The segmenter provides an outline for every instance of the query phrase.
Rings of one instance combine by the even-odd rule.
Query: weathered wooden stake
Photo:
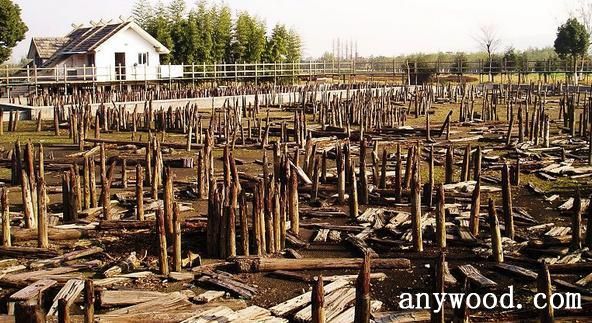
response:
[[[179,204],[174,202],[173,209],[172,221],[173,225],[173,263],[175,272],[180,272],[182,267],[181,236],[182,233],[181,228],[181,224]]]
[[[69,305],[67,299],[63,298],[59,298],[61,299],[58,299],[58,323],[69,323],[71,322]]]
[[[355,220],[358,216],[359,212],[358,198],[357,181],[355,171],[355,162],[352,161],[350,172],[350,184],[349,199],[349,203],[350,217]]]
[[[167,246],[165,224],[165,217],[163,208],[158,208],[157,213],[157,230],[159,245],[159,271],[161,275],[168,275],[169,271],[167,251]]]
[[[314,285],[312,291],[311,297],[312,317],[312,323],[325,323],[326,320],[324,304],[324,287],[322,274],[314,278]]]
[[[400,144],[397,144],[396,158],[395,183],[395,189],[394,187],[395,195],[395,200],[398,204],[399,203],[401,202],[402,194],[402,168],[401,149]]]
[[[137,220],[142,221],[145,219],[144,214],[144,209],[143,182],[144,180],[143,169],[139,162],[136,166],[136,216]]]
[[[445,201],[444,188],[442,184],[438,188],[437,196],[436,219],[436,240],[438,248],[446,248],[446,230],[445,207]]]
[[[504,218],[505,232],[505,236],[511,238],[509,239],[514,239],[514,227],[512,209],[512,198],[511,187],[509,179],[509,168],[507,163],[504,163],[502,169],[502,190],[503,206]]]
[[[471,202],[470,220],[469,223],[470,230],[474,237],[479,237],[480,208],[480,184],[481,180],[478,178],[472,193]]]
[[[94,309],[95,297],[94,284],[92,279],[86,279],[84,286],[84,323],[94,323]]]
[[[38,203],[38,221],[37,225],[38,231],[38,248],[48,248],[49,246],[48,232],[47,211],[47,197],[46,186],[44,177],[38,176],[38,190],[39,194]]]
[[[290,173],[289,192],[289,205],[288,205],[290,224],[291,224],[290,231],[291,232],[298,236],[299,234],[299,212],[298,189],[298,177],[296,169],[291,169]]]
[[[581,249],[581,223],[582,205],[582,201],[580,191],[578,187],[576,190],[576,196],[574,201],[572,219],[572,237],[571,246],[572,250],[577,250]]]
[[[1,204],[2,220],[2,235],[3,239],[2,242],[2,246],[7,247],[11,247],[11,242],[10,219],[10,210],[8,196],[8,188],[3,188],[0,200]]]
[[[421,252],[423,251],[422,225],[421,203],[420,184],[418,180],[414,180],[413,186],[411,194],[411,201],[412,205],[411,212],[412,227],[413,247],[414,251]]]
[[[445,289],[445,276],[446,266],[445,255],[444,251],[440,251],[440,253],[434,264],[434,274],[433,295],[444,295]],[[445,323],[445,319],[444,302],[439,311],[436,312],[437,309],[432,308],[431,312],[431,322],[436,323]]]
[[[554,315],[554,309],[551,301],[553,293],[552,288],[552,283],[550,275],[547,264],[542,264],[541,268],[538,274],[537,283],[537,289],[538,293],[543,293],[545,296],[543,300],[546,303],[540,311],[540,322],[545,323],[550,323],[555,322]]]
[[[355,315],[354,322],[361,323],[366,323],[370,322],[370,268],[371,266],[370,261],[370,257],[367,253],[365,255],[363,264],[356,281],[356,292],[355,311]]]
[[[453,150],[454,150],[453,146],[449,146],[447,149],[446,154],[446,158],[445,165],[446,163],[445,173],[445,184],[449,184],[453,183],[453,175],[454,159]]]
[[[497,213],[493,199],[490,198],[488,204],[489,218],[488,216],[491,235],[492,247],[492,255],[496,263],[501,263],[504,261],[502,245],[502,241],[498,218]]]

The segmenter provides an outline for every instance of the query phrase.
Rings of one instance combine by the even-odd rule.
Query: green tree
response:
[[[287,60],[288,48],[288,32],[285,26],[281,24],[276,24],[272,31],[272,33],[266,45],[266,60],[269,62],[282,62]]]
[[[146,30],[154,13],[153,9],[150,3],[144,0],[137,0],[134,4],[132,11],[132,17],[133,21]]]
[[[17,43],[24,39],[25,34],[28,30],[28,28],[22,20],[20,15],[21,11],[20,7],[12,2],[11,0],[0,0],[0,62],[6,61],[10,56],[12,52],[12,48],[16,46]]]
[[[241,62],[260,62],[266,45],[266,41],[265,36],[266,32],[265,23],[261,20],[248,14],[247,12],[240,12],[237,17],[233,34],[232,50],[234,60]]]
[[[167,7],[167,17],[169,21],[170,35],[173,45],[171,61],[176,64],[187,63],[191,55],[191,45],[187,35],[188,22],[185,16],[186,14],[186,6],[184,0],[173,0]]]
[[[297,62],[301,60],[302,54],[302,42],[300,36],[294,29],[290,29],[288,33],[287,57],[287,61],[292,62]]]
[[[214,24],[211,10],[209,10],[205,1],[200,1],[193,15],[198,31],[198,41],[199,45],[197,48],[196,57],[197,61],[202,62],[211,63],[213,56],[213,36]]]
[[[166,14],[166,10],[162,2],[159,2],[155,8],[155,15],[150,18],[146,24],[145,30],[150,34],[166,47],[173,53],[175,52],[173,39],[171,35],[170,22]],[[173,56],[170,54],[161,55],[161,63],[166,64],[171,63]]]
[[[589,48],[590,36],[586,30],[585,26],[579,22],[574,18],[569,18],[564,24],[558,27],[557,33],[557,37],[554,43],[555,50],[561,59],[570,58],[573,65],[574,77],[574,84],[578,84],[577,63],[578,58],[584,56]]]
[[[172,0],[167,7],[167,12],[169,19],[173,22],[179,22],[184,19],[187,10],[185,1],[183,0]]]
[[[232,26],[232,16],[230,8],[224,5],[219,8],[213,7],[211,11],[212,17],[214,21],[213,28],[212,43],[213,41],[212,52],[212,59],[216,62],[226,62],[230,61],[231,50]]]

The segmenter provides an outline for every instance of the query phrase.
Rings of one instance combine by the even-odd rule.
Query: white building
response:
[[[37,74],[55,75],[61,79],[65,76],[70,80],[93,80],[100,82],[123,80],[153,80],[161,78],[176,77],[181,75],[172,75],[169,66],[160,67],[160,55],[170,53],[168,49],[134,22],[122,22],[114,24],[104,24],[77,28],[64,37],[36,37],[32,39],[28,55],[37,68]]]

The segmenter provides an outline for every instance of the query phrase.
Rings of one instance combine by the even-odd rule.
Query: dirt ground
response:
[[[555,208],[573,194],[577,186],[584,197],[592,193],[589,177],[577,179],[562,176],[555,181],[546,181],[533,174],[522,172],[520,186],[512,188],[514,207],[521,207],[540,223],[552,222],[558,225],[570,226],[569,216],[558,212]],[[404,257],[412,260],[412,268],[408,270],[391,270],[383,271],[387,276],[385,281],[372,281],[372,298],[384,302],[383,311],[393,311],[398,309],[399,295],[405,292],[431,292],[433,267],[432,260],[438,250],[428,237],[425,254],[419,255],[408,250],[410,245],[388,247],[384,244],[370,244],[383,257]],[[53,248],[64,247],[70,249],[91,244],[103,246],[105,250],[104,260],[121,257],[134,250],[140,255],[147,254],[148,260],[156,268],[157,253],[156,236],[153,231],[148,230],[131,234],[124,232],[92,233],[89,238],[74,242],[51,243]],[[494,293],[506,293],[508,284],[514,286],[518,302],[525,304],[525,310],[532,310],[532,297],[536,288],[536,282],[528,282],[501,274],[493,269],[493,262],[476,256],[468,246],[451,242],[448,251],[449,266],[454,267],[464,264],[473,264],[486,276],[497,282],[499,286]],[[35,125],[33,121],[21,121],[17,132],[6,132],[0,138],[0,156],[5,156],[18,138],[23,144],[29,140],[34,144],[43,143],[46,153],[51,153],[56,160],[79,150],[63,129],[61,136],[55,136],[51,130],[51,121],[43,122],[43,132],[34,132]],[[240,278],[258,288],[258,293],[249,303],[267,308],[309,290],[310,286],[305,282],[292,281],[266,274],[239,274]],[[193,185],[196,177],[195,169],[174,169],[176,199],[180,202],[192,203],[193,211],[183,213],[184,218],[207,217],[207,201],[190,198],[182,192]],[[360,257],[355,251],[343,243],[311,243],[310,247],[301,251],[303,256],[321,258],[328,262],[334,257]],[[122,285],[117,288],[133,288],[173,291],[189,287],[197,292],[205,290],[200,284],[167,282],[157,279],[138,280],[131,285]],[[201,254],[205,264],[222,260],[205,258],[205,232],[183,231],[183,250],[189,250]],[[245,162],[238,166],[239,171],[254,174],[261,174],[261,166],[254,161],[262,158],[261,150],[235,150],[234,157]],[[463,125],[453,122],[451,139],[461,138],[496,127],[495,123],[477,123]],[[459,104],[434,104],[431,122],[433,128],[439,128],[449,110],[454,109],[453,121]],[[484,142],[469,142],[474,149],[478,144],[490,156],[509,157],[513,150],[499,148],[500,143]],[[549,103],[546,110],[551,116],[551,137],[566,136],[562,133],[561,122],[554,117],[558,115],[558,104]],[[528,182],[544,190],[548,194],[559,194],[560,198],[553,202],[547,202],[525,187]],[[22,209],[20,188],[12,187],[9,195],[11,211],[18,212]],[[317,223],[346,224],[351,222],[346,218],[302,218],[300,223]],[[61,213],[61,194],[49,194],[50,202],[49,213]],[[0,182],[10,183],[10,163],[3,157],[0,169]],[[50,170],[46,174],[49,186],[60,186],[60,172]],[[324,204],[337,207],[347,214],[348,206],[338,204],[334,197],[324,196]],[[101,138],[126,140],[130,139],[130,133],[105,133]],[[411,115],[408,120],[408,126],[423,127],[425,123],[424,117],[415,118]],[[167,134],[164,141],[185,143],[185,136],[177,134]],[[490,195],[481,193],[482,206],[490,196],[501,206],[501,194],[495,193]],[[438,165],[435,170],[435,182],[439,185],[443,180],[444,167]],[[480,317],[495,320],[503,319],[504,315],[500,310],[495,313],[489,312]],[[108,149],[108,156],[117,156],[130,152],[114,146]],[[177,149],[167,156],[197,156],[195,151],[189,152]],[[499,170],[486,167],[482,175],[500,178]],[[305,194],[301,194],[300,209],[318,207],[310,204]],[[218,159],[223,151],[219,148],[215,150],[217,174],[221,173],[222,163]],[[314,230],[302,229],[302,239],[310,241],[315,234]],[[323,271],[322,275],[343,274],[357,274],[355,270],[345,271]],[[387,149],[389,155],[394,154],[396,148],[393,143],[379,147]],[[572,275],[560,276],[572,283],[582,277]],[[2,293],[4,301],[15,290],[3,288]],[[499,108],[500,120],[506,120],[505,108]],[[451,292],[462,291],[459,284],[446,290]],[[518,227],[518,236],[528,236],[523,227]],[[422,168],[422,178],[427,178],[427,163]],[[503,137],[506,127],[498,126],[499,136]],[[290,113],[278,112],[274,116],[291,117]],[[435,160],[443,162],[445,156],[439,153]],[[114,187],[112,194],[120,193],[122,188]],[[387,206],[394,210],[408,210],[402,207]],[[37,242],[27,242],[18,244],[35,246]],[[457,166],[454,178],[458,179],[460,170]],[[302,274],[315,275],[322,272],[302,272]],[[148,134],[143,132],[141,140],[146,141]],[[424,138],[405,138],[409,142]],[[464,143],[456,145],[457,149],[464,149]],[[328,168],[336,167],[332,159]],[[510,264],[525,265],[511,260]],[[130,178],[134,178],[134,172],[130,169]],[[443,139],[436,138],[437,142],[447,142]],[[380,233],[385,239],[389,234]],[[548,98],[551,102],[559,98]],[[433,210],[423,208],[427,213]],[[583,165],[584,161],[575,161]]]

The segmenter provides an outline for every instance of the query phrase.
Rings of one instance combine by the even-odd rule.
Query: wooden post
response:
[[[69,309],[69,305],[67,299],[63,298],[59,298],[61,299],[58,299],[58,323],[70,323],[71,321]]]
[[[167,246],[165,226],[165,217],[163,208],[158,208],[157,213],[157,230],[159,245],[159,271],[161,275],[168,275],[169,271],[167,251]]]
[[[474,170],[473,174],[473,178],[476,182],[480,178],[481,174],[482,162],[482,154],[481,147],[479,146],[478,145],[474,154],[473,161]]]
[[[91,207],[91,190],[90,185],[91,187],[90,178],[90,173],[91,171],[89,158],[85,156],[84,158],[83,171],[83,209],[87,209]],[[94,172],[94,169],[91,170]]]
[[[14,317],[14,323],[46,323],[46,318],[44,313],[39,304],[35,303],[18,302],[15,304]]]
[[[10,219],[10,215],[8,195],[8,188],[3,188],[0,200],[1,204],[2,220],[2,236],[3,238],[2,242],[2,246],[7,247],[11,247],[11,242]]]
[[[29,177],[23,168],[21,171],[21,195],[23,203],[23,212],[25,223],[25,228],[35,228],[36,222],[34,216],[33,205],[31,193],[30,182]]]
[[[321,182],[326,183],[327,177],[327,151],[325,150],[323,150],[321,164]]]
[[[445,277],[446,267],[445,254],[442,250],[440,253],[434,264],[434,284],[433,282],[434,292],[433,290],[434,295],[444,295],[445,289]],[[437,313],[433,307],[431,312],[431,322],[436,323],[442,323],[446,322],[445,319],[444,302],[441,309]]]
[[[182,235],[181,226],[180,211],[178,203],[174,203],[173,208],[172,220],[173,226],[173,256],[174,272],[180,272],[182,265],[181,244],[181,233]]]
[[[128,187],[127,164],[127,160],[124,158],[122,158],[121,170],[122,176],[122,186],[123,188],[127,188]]]
[[[433,203],[434,178],[434,146],[431,146],[430,149],[428,163],[428,181],[425,185],[424,198],[426,202],[425,203],[428,207],[432,207]]]
[[[311,202],[314,202],[318,200],[318,196],[319,182],[320,181],[319,174],[320,163],[320,159],[317,155],[314,162],[313,180],[312,193],[311,198]]]
[[[409,189],[411,184],[412,178],[411,173],[413,168],[414,154],[415,150],[415,146],[409,146],[406,161],[405,173],[403,186],[405,189]]]
[[[383,149],[382,159],[381,168],[381,175],[380,179],[379,188],[384,189],[386,189],[386,185],[387,177],[386,172],[387,174],[387,153],[386,149]]]
[[[446,230],[445,207],[445,201],[444,188],[442,184],[438,188],[437,196],[436,219],[436,238],[437,246],[442,249],[446,247]]]
[[[101,197],[102,195],[102,204],[103,216],[104,220],[111,220],[111,192],[110,194],[111,184],[113,179],[113,175],[116,164],[114,160],[109,168],[107,176],[103,177],[102,181],[103,183],[103,187]],[[75,215],[70,215],[73,216]]]
[[[502,190],[503,206],[505,225],[505,236],[511,238],[509,239],[514,239],[514,227],[512,209],[512,199],[511,188],[509,180],[509,168],[506,162],[505,164],[504,162],[502,170]]]
[[[461,182],[467,181],[469,180],[470,172],[470,165],[471,145],[467,144],[463,158],[463,161],[461,173]]]
[[[585,244],[588,248],[592,247],[592,207],[588,207],[587,220],[586,235],[585,240]]]
[[[312,323],[325,323],[326,319],[325,315],[324,300],[324,287],[322,274],[314,278],[314,285],[312,290],[311,297]]]
[[[470,230],[474,237],[479,237],[480,208],[480,203],[481,205],[480,198],[480,178],[478,178],[472,193],[471,204],[470,219],[469,224]]]
[[[98,206],[97,189],[96,184],[95,163],[94,157],[90,159],[89,164],[90,195],[90,204],[93,208]]]
[[[413,182],[413,186],[411,194],[411,201],[412,205],[411,210],[412,230],[413,242],[413,247],[414,251],[419,252],[423,251],[422,224],[420,188],[420,182],[414,179]]]
[[[170,167],[166,167],[165,174],[164,197],[165,224],[167,235],[172,236],[173,234],[173,206],[174,202],[173,183],[173,173]]]
[[[238,208],[238,197],[240,188],[239,185],[240,185],[237,181],[233,181],[230,190],[228,217],[227,219],[228,223],[227,226],[228,230],[227,237],[228,242],[227,247],[227,257],[235,257],[237,253],[236,250],[236,215]]]
[[[354,322],[361,323],[370,323],[370,268],[371,266],[370,261],[370,257],[367,253],[365,255],[363,264],[356,281],[356,292],[355,311],[355,315]]]
[[[395,195],[395,199],[397,203],[401,203],[402,193],[402,178],[401,176],[402,168],[401,149],[400,144],[397,144],[396,158],[395,183],[395,189],[394,187]]]
[[[136,216],[138,221],[144,221],[144,207],[143,186],[144,177],[143,174],[143,169],[139,162],[138,162],[136,166]]]
[[[571,250],[577,250],[581,249],[581,221],[582,205],[582,201],[580,191],[578,187],[576,190],[576,196],[574,201],[572,219],[572,233]]]
[[[290,174],[290,180],[288,189],[289,191],[289,205],[288,205],[290,224],[291,222],[290,232],[291,232],[298,236],[299,234],[299,212],[298,189],[298,177],[296,169],[291,169]]]
[[[343,155],[342,154],[338,154],[337,158],[337,176],[338,174],[337,183],[338,199],[338,203],[343,204],[345,201],[345,181],[346,183],[345,174],[345,159]]]
[[[249,249],[249,237],[248,222],[247,207],[245,197],[245,193],[243,190],[240,195],[240,212],[241,234],[241,240],[242,252],[244,256],[250,256]]]
[[[357,183],[355,171],[355,162],[352,161],[352,163],[350,171],[350,184],[349,201],[349,205],[350,217],[354,220],[357,218],[359,213],[358,198]]]
[[[360,163],[359,171],[360,181],[360,188],[359,192],[360,194],[358,197],[360,202],[364,205],[368,204],[368,180],[366,172],[366,144],[362,136],[360,140],[360,157],[359,155]],[[351,168],[350,171],[355,172],[355,168]],[[353,165],[353,160],[349,162]],[[351,177],[350,174],[350,179],[356,177]]]
[[[262,220],[263,214],[264,187],[262,178],[261,180],[260,178],[256,185],[255,190],[253,201],[253,236],[254,245],[257,255],[260,256],[264,253],[265,248],[265,244],[264,239],[265,235],[264,230],[265,230],[264,221]],[[292,213],[293,206],[289,205],[290,211]],[[292,197],[292,191],[290,191],[290,197]]]
[[[495,207],[493,199],[490,198],[488,204],[489,220],[489,224],[491,233],[492,249],[492,255],[494,259],[498,264],[504,262],[503,257],[502,240],[499,225],[499,221],[497,216],[497,212]]]
[[[453,146],[448,146],[446,153],[446,160],[445,165],[446,163],[445,176],[445,184],[449,184],[453,183],[453,175],[454,159],[453,150],[454,150]]]
[[[86,279],[84,286],[84,323],[94,323],[94,309],[95,297],[94,284],[92,279]]]
[[[54,135],[56,136],[60,136],[59,123],[59,118],[58,105],[54,106]]]
[[[39,194],[38,201],[38,221],[37,225],[38,231],[38,248],[48,248],[49,246],[48,232],[47,213],[47,198],[46,189],[45,178],[39,175],[38,180],[38,190]]]
[[[545,323],[550,323],[555,322],[554,315],[554,309],[552,305],[551,298],[553,294],[552,287],[552,283],[550,275],[547,264],[542,264],[541,268],[538,274],[537,283],[537,292],[545,295],[544,299],[546,302],[545,306],[540,311],[540,322]]]
[[[511,113],[508,127],[508,129],[506,137],[506,146],[510,146],[511,144],[512,139],[512,135],[514,119],[514,115],[512,114]],[[511,112],[511,107],[510,110]]]

